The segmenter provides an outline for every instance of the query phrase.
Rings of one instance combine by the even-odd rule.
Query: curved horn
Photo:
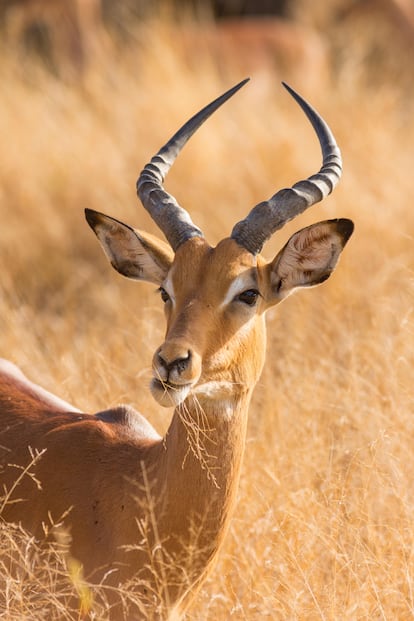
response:
[[[183,243],[192,237],[203,237],[201,230],[194,225],[188,213],[179,205],[174,197],[165,191],[162,184],[170,168],[181,150],[193,134],[204,122],[210,115],[242,87],[249,79],[245,79],[209,104],[190,119],[159,151],[143,169],[137,181],[137,193],[144,207],[149,213],[158,226],[163,232],[174,251]]]
[[[331,130],[322,118],[308,103],[286,84],[282,82],[284,86],[302,108],[315,130],[321,146],[323,162],[319,172],[295,184],[290,188],[280,190],[267,201],[262,202],[255,206],[246,218],[234,226],[231,236],[237,243],[253,254],[259,253],[265,243],[275,231],[283,227],[285,223],[328,195],[334,189],[340,178],[342,170],[341,154]]]

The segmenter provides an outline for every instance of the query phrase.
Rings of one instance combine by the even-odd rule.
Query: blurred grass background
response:
[[[264,254],[270,259],[294,231],[314,221],[332,217],[351,217],[357,227],[334,276],[320,288],[294,295],[268,315],[268,359],[251,407],[247,447],[237,510],[219,562],[187,617],[192,620],[327,619],[410,619],[414,618],[413,497],[414,446],[413,409],[413,247],[414,213],[412,202],[414,132],[413,121],[414,3],[410,0],[335,0],[331,2],[296,0],[268,3],[263,16],[252,16],[249,2],[97,2],[76,26],[60,2],[4,1],[0,6],[1,37],[0,66],[0,355],[14,361],[35,381],[88,412],[124,402],[136,405],[161,432],[167,428],[171,413],[159,409],[147,391],[152,353],[163,339],[163,312],[153,287],[124,280],[110,269],[83,217],[83,208],[97,209],[157,234],[155,227],[135,197],[135,181],[139,170],[190,114],[248,74],[253,80],[203,127],[182,153],[165,183],[214,245],[259,201],[319,169],[319,146],[303,115],[279,84],[283,78],[313,103],[331,125],[344,155],[344,176],[334,195],[290,224],[267,244]],[[4,601],[3,619],[61,618],[53,596],[32,608],[11,591]]]

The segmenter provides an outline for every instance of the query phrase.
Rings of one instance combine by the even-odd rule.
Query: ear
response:
[[[296,288],[314,286],[326,280],[334,270],[341,252],[352,233],[354,228],[352,221],[345,219],[336,219],[321,222],[302,229],[294,234],[269,266],[270,272],[271,302],[275,303],[288,295]]]
[[[160,285],[164,280],[171,266],[174,256],[172,249],[166,243],[147,233],[138,231],[115,219],[90,209],[85,209],[86,220],[95,233],[108,259],[117,271],[128,278],[148,281]]]

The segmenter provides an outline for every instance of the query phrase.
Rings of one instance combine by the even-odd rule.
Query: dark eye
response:
[[[165,303],[169,301],[170,299],[170,297],[166,291],[163,287],[160,287],[159,290],[161,297],[162,301]]]
[[[237,298],[237,300],[242,302],[250,306],[254,306],[256,303],[259,296],[259,291],[252,289],[242,292]]]

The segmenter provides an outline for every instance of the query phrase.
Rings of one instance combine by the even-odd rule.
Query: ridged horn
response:
[[[216,110],[242,87],[250,79],[245,79],[209,104],[196,114],[179,129],[170,140],[166,143],[143,169],[137,181],[137,193],[143,205],[166,237],[174,251],[183,243],[193,237],[203,237],[201,230],[195,226],[186,210],[179,206],[175,198],[164,190],[162,185],[166,175],[183,147],[194,133],[210,116]]]
[[[340,152],[330,128],[318,113],[300,96],[288,85],[282,82],[283,85],[298,103],[305,113],[316,132],[322,151],[322,166],[318,173],[296,183],[290,188],[280,190],[268,200],[260,203],[253,208],[245,219],[237,223],[232,230],[231,237],[240,245],[253,254],[259,253],[265,243],[275,231],[281,228],[290,220],[317,202],[321,201],[334,189],[340,178],[342,170],[342,161]]]

